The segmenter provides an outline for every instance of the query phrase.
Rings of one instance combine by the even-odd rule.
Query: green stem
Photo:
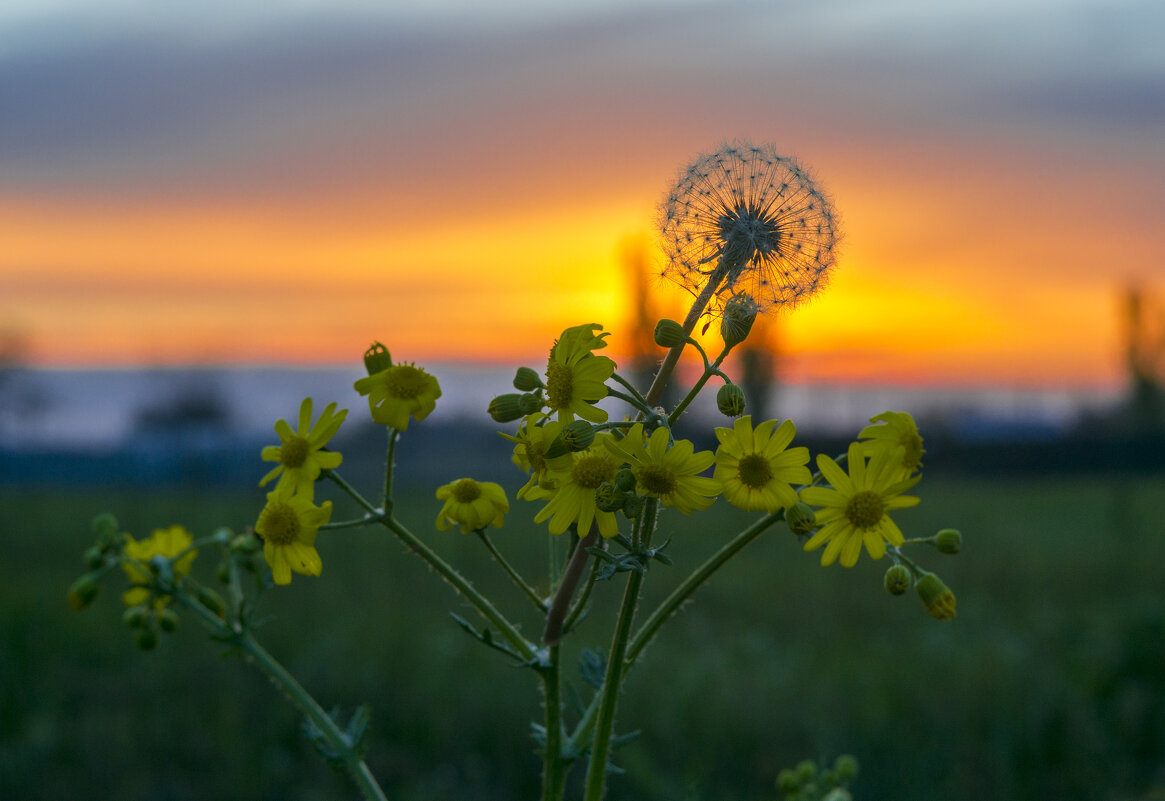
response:
[[[521,589],[540,611],[545,612],[548,607],[547,601],[539,597],[537,592],[527,583],[499,551],[483,530],[478,529],[476,533],[487,548],[494,559],[503,569],[516,586]]]
[[[230,636],[232,642],[248,655],[249,659],[296,708],[316,726],[326,739],[331,750],[340,755],[351,778],[367,801],[386,801],[386,797],[367,765],[359,756],[345,734],[331,717],[296,679],[246,629],[230,627],[209,609],[183,592],[175,596],[184,605],[196,613],[207,627],[220,634]]]
[[[494,625],[521,656],[525,660],[534,662],[538,655],[536,650],[498,610],[458,571],[427,546],[414,534],[394,518],[389,517],[380,521],[409,547],[411,551],[423,559],[449,583],[489,621]]]
[[[636,399],[641,404],[646,406],[646,401],[636,387],[617,373],[613,373],[612,378],[628,390],[632,397]]]
[[[687,407],[692,402],[712,376],[719,373],[719,368],[731,349],[726,347],[720,354],[715,362],[710,364],[706,363],[704,372],[689,392],[668,417],[669,426],[673,425]]]
[[[388,443],[386,451],[386,463],[385,468],[383,501],[385,514],[390,514],[393,507],[392,491],[394,468],[394,457],[396,444],[399,438],[399,433],[396,429],[388,428]]]
[[[601,801],[604,792],[610,743],[621,682],[625,674],[624,661],[629,636],[634,617],[645,572],[632,570],[629,574],[623,600],[612,639],[595,724],[595,730],[586,782],[585,801]],[[649,498],[639,519],[633,540],[650,542],[651,532],[654,528],[658,499]]]
[[[320,526],[320,530],[332,530],[359,527],[367,525],[371,523],[379,522],[382,518],[382,514],[374,514],[370,513],[364,517],[350,520],[342,521],[330,522]]]
[[[544,708],[545,744],[542,801],[560,801],[564,798],[567,761],[563,758],[562,743],[563,737],[560,670],[559,665],[559,647],[555,645],[549,648],[548,663],[546,667],[539,671],[543,682],[544,694]]]
[[[646,404],[650,407],[657,405],[663,393],[664,388],[674,370],[686,343],[672,347],[665,357],[657,374],[644,398]],[[684,336],[690,336],[700,316],[721,284],[726,273],[723,268],[718,268],[712,275],[701,293],[694,302],[682,326]]]
[[[362,495],[337,473],[332,470],[323,470],[322,475],[333,481],[336,485],[346,493],[371,515],[381,519],[383,512],[374,506],[366,499]]]
[[[681,583],[660,605],[651,615],[632,639],[627,651],[627,662],[629,668],[650,642],[667,619],[671,617],[694,592],[726,562],[775,523],[784,519],[784,508],[762,518],[738,534],[715,553]]]
[[[632,396],[607,387],[607,395],[610,397],[618,398],[639,411],[646,414],[652,414],[652,409],[642,401]]]

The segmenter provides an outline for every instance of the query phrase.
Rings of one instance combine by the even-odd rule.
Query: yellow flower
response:
[[[311,422],[313,400],[307,397],[301,403],[297,430],[293,431],[287,421],[279,420],[274,428],[281,441],[281,445],[264,447],[261,453],[262,460],[279,462],[278,466],[265,475],[259,483],[261,487],[279,475],[278,487],[289,485],[309,499],[313,498],[314,482],[319,476],[322,469],[334,469],[343,461],[340,453],[320,450],[334,435],[346,417],[347,409],[335,414],[336,403],[330,403],[313,426]]]
[[[441,531],[447,530],[453,525],[460,524],[462,533],[484,529],[492,524],[497,529],[504,524],[504,516],[509,510],[509,503],[504,490],[500,485],[490,482],[478,482],[469,478],[464,478],[438,488],[436,498],[445,502],[436,519],[436,527]]]
[[[551,534],[562,534],[573,523],[577,523],[578,532],[582,537],[589,533],[592,523],[597,523],[600,534],[607,539],[618,534],[618,525],[614,513],[598,510],[595,500],[595,491],[602,483],[612,481],[620,463],[605,446],[613,437],[607,432],[599,432],[590,448],[567,455],[566,468],[557,468],[549,470],[549,479],[556,488],[548,503],[534,518],[535,524],[550,519],[549,530]]]
[[[171,559],[186,550],[192,542],[192,536],[183,526],[174,525],[166,529],[155,529],[148,539],[138,542],[128,534],[125,549],[125,555],[146,565],[155,555]],[[151,592],[145,587],[138,586],[127,590],[123,595],[123,602],[131,607],[140,604],[149,598]],[[197,550],[191,550],[173,564],[174,575],[176,579],[189,574],[191,565],[197,554]],[[150,582],[151,577],[132,563],[124,562],[123,567],[131,582],[137,584]],[[166,601],[159,599],[158,604],[161,605]]]
[[[886,543],[901,545],[904,539],[901,531],[888,515],[889,511],[918,505],[919,498],[899,494],[918,482],[919,477],[900,479],[902,448],[880,450],[867,465],[861,443],[853,442],[848,449],[848,476],[831,457],[822,454],[817,457],[818,468],[833,487],[809,487],[801,491],[800,496],[805,503],[824,508],[816,512],[816,522],[822,526],[804,545],[804,550],[810,551],[827,544],[820,563],[827,567],[840,557],[842,566],[851,567],[856,564],[863,545],[874,560],[884,556]]]
[[[636,423],[622,440],[606,439],[606,445],[609,450],[629,465],[636,479],[636,492],[641,495],[659,499],[664,506],[674,507],[686,514],[710,506],[721,489],[720,482],[712,478],[696,475],[710,466],[715,458],[711,451],[694,452],[694,447],[689,440],[677,440],[670,448],[668,444],[670,432],[665,428],[657,428],[648,439],[643,432],[643,423]]]
[[[772,512],[795,505],[798,496],[790,485],[794,483],[807,484],[812,480],[807,466],[809,453],[806,447],[787,448],[796,433],[792,421],[784,421],[778,428],[775,420],[766,421],[753,429],[750,416],[746,415],[735,421],[733,428],[719,427],[714,430],[721,444],[715,454],[716,468],[712,477],[722,484],[724,497],[732,504],[747,511]]]
[[[285,585],[291,582],[291,570],[304,575],[318,576],[322,569],[322,563],[314,544],[319,528],[330,520],[333,504],[328,500],[318,508],[305,496],[292,493],[291,485],[286,485],[267,494],[267,504],[261,512],[254,528],[264,541],[263,552],[276,584]]]
[[[900,477],[905,478],[920,470],[921,466],[921,458],[924,453],[922,437],[912,416],[906,413],[888,411],[870,418],[871,423],[885,423],[880,425],[872,425],[864,427],[859,434],[863,454],[871,459],[880,450],[891,450],[900,446],[903,450]]]
[[[547,460],[544,454],[564,427],[562,422],[550,420],[543,413],[534,413],[523,418],[515,435],[500,434],[515,444],[512,457],[514,464],[530,474],[528,481],[517,493],[518,499],[533,500],[551,497],[554,484],[550,477],[550,471],[554,469],[569,469],[572,461],[569,452]]]
[[[368,395],[371,413],[374,421],[400,431],[407,430],[410,415],[419,422],[433,411],[437,400],[442,394],[436,378],[410,363],[400,363],[356,381],[354,387],[362,395]]]
[[[604,423],[608,416],[606,412],[591,405],[608,395],[605,383],[613,374],[616,365],[609,357],[593,355],[592,351],[607,346],[603,339],[608,333],[595,336],[593,332],[602,328],[600,324],[587,324],[566,329],[551,349],[546,372],[546,400],[551,410],[557,412],[559,421],[570,422],[577,416],[593,423]]]

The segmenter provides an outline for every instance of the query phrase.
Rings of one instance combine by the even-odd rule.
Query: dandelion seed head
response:
[[[772,146],[736,143],[702,156],[685,169],[660,206],[659,225],[667,263],[662,274],[696,295],[711,281],[719,282],[715,294],[721,306],[729,297],[748,295],[762,312],[772,308],[791,307],[810,297],[823,287],[835,262],[838,239],[837,219],[831,203],[805,170],[792,158],[778,155]]]

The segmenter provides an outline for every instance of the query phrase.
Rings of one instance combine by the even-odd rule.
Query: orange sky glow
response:
[[[792,124],[778,113],[725,102],[723,127],[701,117],[679,126],[651,77],[642,87],[657,105],[642,111],[636,92],[610,95],[599,67],[558,102],[558,87],[531,81],[546,54],[513,64],[489,50],[463,85],[434,76],[430,95],[421,79],[397,100],[415,115],[400,124],[352,97],[338,134],[328,126],[328,109],[293,126],[274,109],[275,143],[265,152],[261,106],[205,141],[229,154],[200,162],[185,151],[169,163],[164,151],[110,152],[92,164],[79,156],[52,171],[29,156],[0,188],[0,331],[22,343],[21,357],[34,365],[54,367],[189,364],[326,364],[357,360],[370,340],[383,340],[399,360],[536,363],[564,326],[597,321],[611,331],[611,355],[626,356],[634,301],[625,257],[631,242],[642,249],[648,274],[661,267],[652,232],[656,203],[684,163],[737,134],[771,142],[802,160],[831,193],[843,221],[841,258],[827,289],[803,307],[778,314],[768,334],[787,381],[924,385],[1111,386],[1123,380],[1120,298],[1130,284],[1159,289],[1165,263],[1161,140],[1134,126],[1104,158],[1095,158],[1088,128],[1058,128],[1025,118],[982,127],[921,118],[929,94],[912,106],[906,86],[892,80],[863,94],[851,80],[824,101],[808,91],[804,113]],[[654,307],[682,319],[686,295],[653,278]],[[593,119],[567,111],[572,103],[596,103]],[[488,87],[499,99],[483,118],[481,97]],[[398,138],[371,150],[379,126]],[[873,112],[880,90],[894,115]],[[567,58],[550,72],[585,69]]]

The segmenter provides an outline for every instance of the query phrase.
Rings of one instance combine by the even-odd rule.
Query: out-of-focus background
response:
[[[823,570],[778,531],[755,545],[669,627],[631,679],[620,726],[645,733],[621,752],[611,797],[769,799],[780,767],[849,750],[862,760],[859,798],[1147,799],[1165,793],[1165,523],[1165,224],[1165,10],[1154,2],[782,3],[633,1],[576,3],[157,3],[16,2],[0,7],[0,710],[0,798],[318,798],[347,793],[298,734],[296,716],[255,676],[208,645],[192,621],[149,656],[136,654],[111,590],[83,617],[63,605],[95,513],[111,510],[135,536],[180,521],[197,533],[251,524],[262,504],[260,449],[306,395],[353,410],[336,442],[353,482],[374,488],[383,443],[351,386],[372,339],[439,376],[444,392],[436,413],[410,429],[398,452],[408,521],[426,532],[437,509],[432,488],[464,474],[521,485],[484,407],[522,363],[538,368],[555,336],[568,325],[599,321],[611,332],[609,354],[642,382],[659,357],[649,334],[659,316],[683,317],[686,296],[666,282],[652,227],[657,203],[685,165],[728,140],[770,141],[811,168],[839,208],[846,238],[831,286],[806,306],[765,319],[733,365],[756,416],[791,418],[813,451],[834,452],[873,415],[891,408],[915,413],[928,445],[921,506],[900,516],[916,537],[953,524],[967,536],[964,554],[930,562],[959,593],[959,617],[942,625],[880,590],[882,564]],[[370,532],[322,539],[325,574],[265,598],[266,637],[325,704],[373,706],[372,765],[394,799],[533,797],[538,771],[526,725],[539,709],[528,678],[477,647],[445,617],[457,600],[399,548]],[[748,519],[724,505],[712,529],[674,517],[676,569],[651,575],[656,593]],[[534,573],[546,562],[532,507],[516,506],[498,543]],[[495,578],[470,539],[441,534],[438,544],[487,587]],[[723,422],[707,402],[693,411],[690,436]],[[608,598],[580,634],[599,639]]]

